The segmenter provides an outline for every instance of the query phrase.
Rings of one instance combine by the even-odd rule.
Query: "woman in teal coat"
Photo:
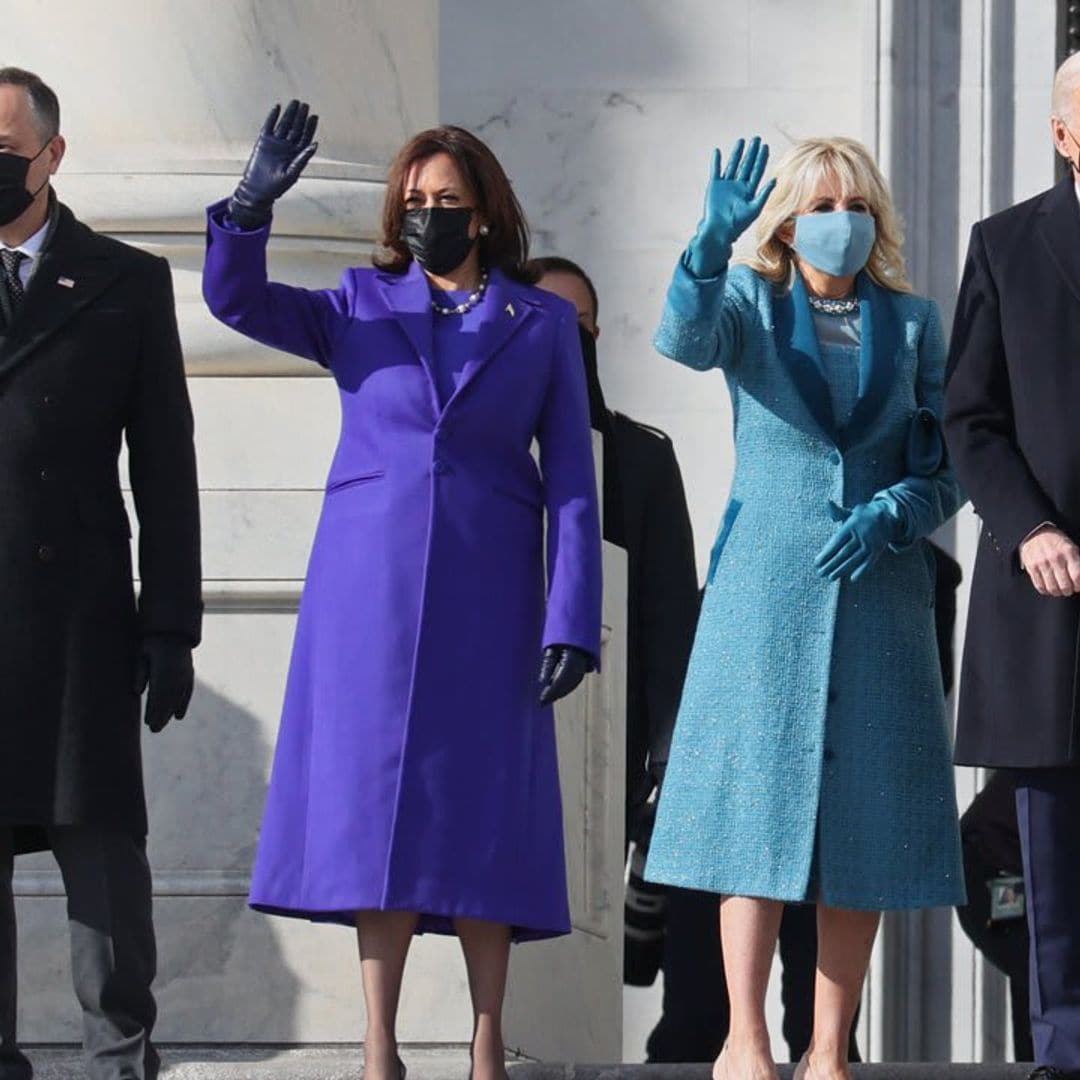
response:
[[[957,511],[962,496],[944,457],[938,424],[943,394],[945,348],[936,305],[911,293],[902,257],[900,226],[883,179],[864,146],[848,139],[810,139],[795,146],[759,193],[769,150],[757,140],[736,146],[725,170],[716,154],[702,222],[676,268],[655,344],[661,353],[697,370],[722,369],[733,401],[737,467],[710,566],[703,607],[650,850],[647,876],[656,882],[721,893],[721,933],[732,1013],[728,1040],[714,1068],[715,1080],[775,1080],[764,1015],[765,988],[784,902],[813,902],[818,908],[819,953],[813,1042],[794,1074],[800,1080],[846,1079],[848,1036],[882,910],[956,904],[964,900],[952,765],[933,621],[934,562],[924,538]],[[733,242],[760,215],[757,252],[747,265],[729,266]]]

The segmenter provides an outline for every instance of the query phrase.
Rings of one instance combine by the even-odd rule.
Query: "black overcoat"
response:
[[[975,225],[954,320],[945,413],[946,438],[955,469],[983,523],[977,551],[961,680],[955,759],[962,764],[1025,767],[1061,766],[1080,762],[1078,679],[1080,599],[1039,596],[1020,567],[1017,547],[1042,522],[1053,522],[1080,543],[1080,207],[1071,177],[1042,194]]]
[[[695,632],[698,613],[698,590],[692,530],[681,475],[670,438],[664,433],[616,412],[610,415],[610,437],[605,439],[604,538],[626,548],[628,555],[628,650],[626,792],[628,833],[634,831],[639,812],[655,785],[650,766],[666,762]]]
[[[59,205],[57,219],[14,320],[0,332],[0,710],[0,825],[16,826],[17,848],[27,850],[43,844],[43,824],[90,824],[146,832],[135,665],[141,635],[176,635],[197,644],[201,617],[198,508],[191,411],[183,369],[168,262],[95,233]],[[127,519],[118,474],[118,455],[125,436],[129,450],[130,481],[139,522],[140,599],[136,605]]]

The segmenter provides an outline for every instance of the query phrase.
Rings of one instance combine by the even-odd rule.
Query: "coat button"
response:
[[[49,479],[49,474],[48,469],[44,468],[40,470],[40,479],[44,481]]]
[[[448,471],[448,467],[442,460],[437,460],[433,462],[432,470],[435,475],[440,475],[444,474]]]
[[[42,397],[42,404],[46,406],[50,406],[54,403],[54,399],[51,395],[47,394]]]
[[[38,556],[40,561],[45,562],[49,562],[53,561],[55,554],[54,548],[51,546],[43,543],[38,549]]]
[[[829,703],[836,703],[838,696],[836,690],[830,688],[827,694],[827,699]]]

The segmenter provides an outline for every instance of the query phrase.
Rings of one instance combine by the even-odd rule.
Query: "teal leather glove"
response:
[[[703,216],[688,247],[685,258],[687,268],[694,277],[701,279],[713,278],[724,272],[731,257],[733,244],[759,215],[775,184],[773,179],[759,194],[758,190],[768,161],[769,149],[756,135],[751,141],[744,158],[745,141],[740,138],[733,147],[726,169],[722,168],[720,150],[714,150]]]
[[[867,573],[889,546],[901,539],[905,530],[905,523],[891,503],[875,499],[867,503],[855,506],[830,540],[815,559],[815,568],[820,577],[836,582],[848,577],[854,583]]]

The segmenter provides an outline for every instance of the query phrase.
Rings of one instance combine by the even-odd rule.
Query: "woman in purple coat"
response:
[[[266,257],[272,202],[292,185],[314,152],[315,117],[297,101],[269,115],[234,197],[210,208],[203,295],[219,320],[261,342],[328,367],[340,390],[343,423],[308,568],[250,899],[259,911],[357,926],[367,1013],[365,1057],[368,1080],[397,1080],[395,1016],[406,952],[414,932],[457,933],[464,951],[476,1018],[473,1047],[475,1080],[502,1077],[501,1011],[510,943],[569,932],[558,771],[551,702],[573,689],[599,658],[600,538],[586,389],[575,312],[569,304],[526,283],[528,228],[502,168],[485,145],[463,129],[446,127],[420,133],[401,150],[390,169],[383,220],[383,248],[372,269],[348,269],[336,289],[313,291],[267,281]],[[539,442],[539,470],[529,450]]]

